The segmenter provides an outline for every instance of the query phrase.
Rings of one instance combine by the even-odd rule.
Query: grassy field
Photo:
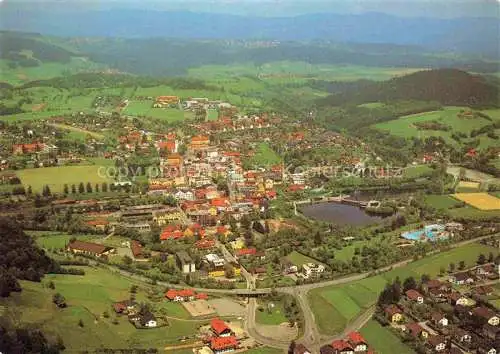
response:
[[[420,70],[419,69],[409,68],[385,68],[350,65],[312,64],[306,62],[296,61],[277,61],[275,62],[269,62],[262,65],[256,65],[252,63],[237,63],[230,65],[207,65],[196,68],[188,69],[189,76],[211,80],[221,78],[247,76],[257,77],[266,82],[273,83],[291,83],[304,82],[311,79],[318,78],[331,81],[352,81],[360,79],[385,80],[395,76],[399,76]]]
[[[443,209],[443,210],[455,207],[461,204],[460,202],[453,198],[447,195],[426,195],[424,198],[426,204],[437,209]]]
[[[51,248],[59,249],[64,248],[69,242],[72,237],[76,237],[78,240],[91,242],[91,241],[99,238],[99,236],[93,235],[70,235],[66,233],[61,232],[47,231],[25,231],[31,236],[32,236],[39,247],[47,249],[53,249]]]
[[[321,332],[325,334],[339,333],[350,321],[354,319],[365,309],[374,304],[385,284],[392,281],[399,276],[401,281],[410,276],[419,279],[422,274],[429,274],[432,278],[438,275],[441,267],[447,268],[452,261],[456,264],[463,260],[467,266],[474,266],[480,253],[487,255],[490,251],[497,255],[498,249],[475,243],[466,246],[457,248],[413,262],[406,266],[375,276],[347,284],[315,289],[309,293],[309,300]]]
[[[377,321],[371,320],[360,330],[361,333],[370,345],[377,353],[382,354],[390,354],[394,353],[403,354],[410,354],[415,352],[403,343],[397,335],[393,334],[389,328],[382,327]]]
[[[432,136],[440,136],[448,143],[456,146],[459,144],[450,136],[454,133],[463,133],[468,136],[471,131],[493,123],[481,117],[471,118],[463,118],[456,116],[463,107],[447,107],[443,110],[405,116],[395,120],[376,124],[375,127],[381,130],[387,131],[394,135],[406,138],[419,137],[423,139]],[[430,121],[436,121],[449,127],[448,131],[436,130],[418,130],[414,123],[428,122]],[[478,148],[484,148],[497,145],[498,142],[485,136],[481,136],[481,144]],[[500,109],[494,109],[481,111],[487,114],[494,120],[500,119]],[[471,139],[465,138],[464,142],[468,141]]]
[[[315,264],[321,263],[316,260],[300,253],[296,251],[294,251],[289,254],[286,257],[289,261],[298,267],[301,268],[303,264],[310,263],[317,263]]]
[[[268,306],[269,302],[264,302],[260,301],[258,306],[263,308],[263,312],[256,308],[256,322],[261,324],[268,325],[278,325],[284,322],[288,322],[288,321],[284,314],[283,303],[274,301],[272,302],[275,306],[271,309],[270,313],[268,310]]]
[[[266,166],[275,165],[281,163],[281,157],[266,143],[260,143],[257,147],[255,155],[251,159],[251,163],[261,166]]]
[[[62,130],[68,131],[71,135],[74,138],[78,140],[86,140],[87,136],[91,136],[90,137],[95,139],[100,140],[104,138],[104,135],[99,133],[94,132],[80,128],[71,126],[70,125],[51,123],[49,125]]]
[[[115,316],[110,305],[115,301],[127,299],[129,295],[129,290],[133,282],[102,269],[93,269],[85,266],[86,276],[60,275],[47,275],[43,282],[53,281],[57,289],[51,290],[39,283],[22,281],[23,292],[4,299],[0,299],[0,305],[13,310],[12,316],[21,323],[34,326],[41,329],[50,336],[60,336],[64,341],[68,353],[84,349],[91,350],[101,347],[114,348],[161,348],[165,345],[179,343],[179,337],[193,335],[199,326],[207,322],[201,321],[186,322],[186,321],[169,320],[169,326],[147,330],[138,330],[129,323],[125,317],[118,317],[118,324],[111,323]],[[66,299],[68,305],[67,309],[57,309],[52,302],[52,295],[57,292],[61,293]],[[145,301],[145,296],[141,289],[137,295],[137,301]],[[104,310],[110,314],[109,319],[102,316]],[[78,320],[83,320],[84,327],[78,327]]]
[[[2,81],[15,85],[19,85],[31,81],[45,79],[84,72],[87,72],[99,70],[104,70],[107,68],[105,65],[92,62],[85,58],[81,57],[73,57],[70,62],[66,64],[53,62],[43,63],[35,67],[19,67],[15,69],[8,68],[6,60],[0,60],[0,70],[2,73]]]
[[[152,108],[152,101],[131,101],[128,105],[124,111],[125,114],[136,116],[142,116],[156,118],[165,121],[170,122],[181,121],[185,119],[185,113],[182,109],[168,108]]]
[[[28,169],[20,170],[16,172],[22,183],[26,187],[31,185],[33,192],[41,192],[44,186],[48,185],[52,192],[63,192],[64,184],[68,184],[70,191],[72,183],[76,185],[77,189],[80,182],[82,182],[86,185],[89,181],[93,188],[96,183],[109,182],[113,180],[106,177],[102,178],[99,174],[100,165],[85,165],[81,166],[70,166],[52,167]]]
[[[417,178],[428,174],[432,172],[433,170],[430,166],[426,165],[416,165],[418,166],[413,166],[405,168],[403,172],[403,176],[407,178]]]

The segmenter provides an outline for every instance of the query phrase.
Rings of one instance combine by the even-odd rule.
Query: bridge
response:
[[[248,297],[255,297],[262,296],[270,294],[272,290],[268,288],[263,288],[259,289],[234,289],[234,294],[239,296]]]

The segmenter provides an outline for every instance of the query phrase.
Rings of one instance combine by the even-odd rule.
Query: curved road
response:
[[[357,318],[345,329],[343,333],[331,338],[326,341],[326,337],[320,335],[315,319],[314,315],[307,299],[307,293],[313,289],[342,284],[364,279],[373,275],[374,271],[371,271],[322,282],[295,286],[281,287],[275,288],[276,291],[290,294],[296,297],[301,308],[304,318],[304,335],[296,340],[303,343],[314,353],[319,353],[319,346],[342,337],[344,333],[359,329],[371,318],[374,308],[370,308],[364,312]],[[255,298],[249,298],[245,323],[245,328],[249,335],[265,345],[277,348],[284,349],[288,348],[289,343],[285,343],[279,340],[262,336],[256,329],[255,313],[256,307],[256,302]],[[193,288],[194,291],[234,295],[238,295],[241,289],[219,289]],[[135,274],[107,265],[108,268],[127,277],[145,282],[151,282],[149,278]],[[375,273],[384,272],[413,263],[413,259],[407,259],[379,269]],[[450,246],[450,248],[454,248],[462,246],[495,236],[499,236],[500,233],[493,234],[459,242]],[[255,290],[255,279],[246,271],[242,269],[242,273],[247,281],[247,290]],[[183,286],[158,281],[157,284],[162,286],[174,288],[183,288]],[[266,293],[271,293],[272,288],[263,288],[257,290]],[[428,257],[441,251],[437,250],[424,255]],[[222,250],[224,254],[229,253],[224,246]]]

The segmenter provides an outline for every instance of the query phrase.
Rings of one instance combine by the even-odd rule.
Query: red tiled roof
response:
[[[211,327],[214,332],[218,335],[219,335],[227,331],[230,331],[230,329],[223,320],[216,318],[215,318],[211,320]]]
[[[171,300],[175,299],[175,298],[177,295],[178,294],[177,290],[173,289],[168,290],[165,294],[165,297]]]
[[[244,248],[237,250],[236,254],[239,256],[250,255],[255,255],[257,251],[255,248]]]
[[[392,304],[388,306],[383,310],[388,314],[388,315],[393,316],[393,315],[398,313],[402,313],[402,311],[396,305]]]
[[[224,226],[219,226],[218,225],[217,230],[216,232],[220,234],[223,234],[227,232],[229,230]]]
[[[183,289],[179,291],[178,290],[178,295],[182,297],[189,297],[194,296],[195,293],[194,292],[192,289]]]
[[[218,350],[216,351],[227,349],[234,348],[238,346],[238,342],[235,336],[230,336],[226,337],[212,337],[211,339],[210,346],[212,350]]]
[[[200,240],[195,243],[195,246],[199,249],[204,249],[213,248],[215,245],[215,240],[205,239],[207,240]]]
[[[196,294],[196,299],[205,300],[209,299],[208,298],[208,294],[204,293],[200,293]]]
[[[79,250],[88,252],[99,255],[106,251],[107,247],[103,245],[75,240],[68,245],[68,248],[71,249]]]
[[[138,241],[134,240],[133,239],[130,243],[130,246],[133,256],[136,258],[140,256],[142,256],[142,246]]]
[[[211,200],[211,204],[212,206],[221,207],[226,207],[228,205],[228,201],[227,198],[215,198]]]
[[[355,348],[352,348],[351,344],[344,340],[334,340],[331,345],[335,350],[340,351],[346,350],[347,349],[352,350]]]
[[[409,289],[411,290],[407,290],[405,294],[411,300],[416,300],[420,297],[424,297],[419,292],[413,289]]]
[[[110,223],[106,220],[102,220],[103,219],[99,220],[90,220],[85,223],[89,225],[92,226],[107,225]]]
[[[352,332],[348,334],[348,339],[350,343],[356,346],[356,345],[361,344],[365,344],[367,343],[363,337],[359,332]]]

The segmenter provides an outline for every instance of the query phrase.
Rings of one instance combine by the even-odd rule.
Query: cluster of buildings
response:
[[[370,354],[374,354],[375,352],[369,346],[368,342],[364,338],[359,332],[350,332],[344,339],[336,340],[331,343],[320,348],[320,354],[353,354],[357,353]]]
[[[456,284],[464,284],[461,280],[457,283],[457,277],[453,275],[448,283],[435,279],[423,283],[420,289],[408,289],[398,303],[386,306],[383,310],[385,315],[391,326],[401,331],[403,335],[418,341],[424,345],[430,353],[457,353],[497,354],[500,343],[500,314],[494,306],[488,304],[488,295],[493,294],[493,289],[487,285],[479,286],[463,292],[456,290]],[[476,268],[488,269],[489,265]]]
[[[211,336],[207,336],[205,339],[205,343],[207,344],[214,354],[218,354],[230,352],[235,351],[239,346],[239,341],[229,326],[222,320],[218,318],[213,318],[210,323],[211,332]]]
[[[145,308],[141,308],[135,301],[131,300],[125,300],[123,301],[115,302],[113,305],[113,309],[117,315],[126,315],[128,319],[135,327],[140,328],[154,328],[158,327],[158,321],[152,312]]]

